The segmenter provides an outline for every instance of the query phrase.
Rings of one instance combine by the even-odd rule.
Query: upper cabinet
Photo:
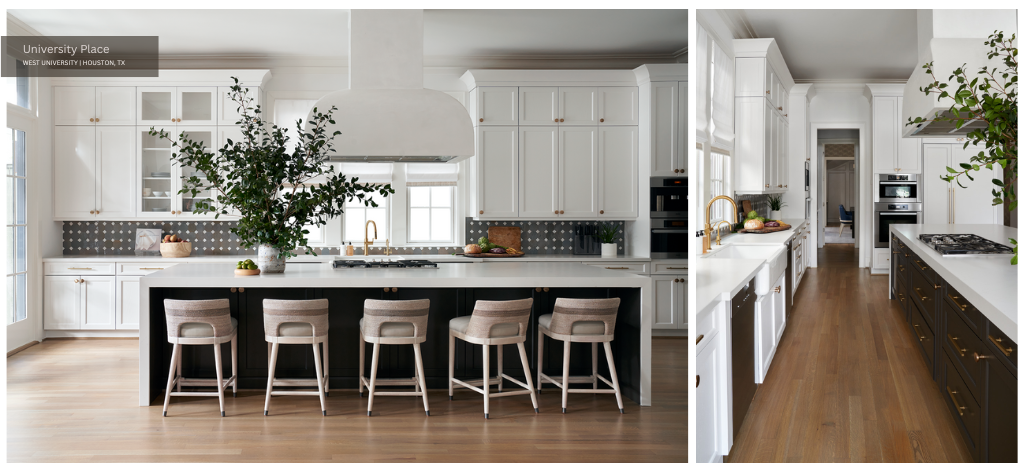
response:
[[[685,136],[680,125],[686,112],[680,107],[681,103],[680,96],[685,94],[685,82],[673,81],[651,82],[650,118],[651,122],[651,176],[686,176],[687,158],[680,143]]]
[[[887,84],[869,84],[868,87],[872,94],[872,173],[889,174],[899,173],[906,174],[920,174],[922,169],[922,144],[920,138],[903,138],[901,121],[903,100],[901,86],[897,87]]]
[[[54,129],[54,188],[53,209],[55,218],[86,219],[105,219],[135,216],[134,184],[135,154],[134,127],[61,126]]]
[[[470,113],[474,125],[491,126],[518,126],[518,87],[488,87],[478,87],[470,93]]]
[[[543,126],[557,124],[561,126],[634,125],[638,124],[638,95],[636,87],[519,87],[519,125],[524,126],[536,125]]]
[[[770,39],[737,40],[735,66],[736,77],[735,98],[735,191],[739,193],[760,194],[788,192],[789,144],[788,98],[792,80],[774,40]]]
[[[476,154],[473,159],[474,189],[474,217],[479,219],[498,218],[514,218],[519,215],[518,198],[518,130],[515,126],[495,127],[480,127],[477,132]]]
[[[218,87],[137,87],[138,121],[139,125],[162,125],[177,124],[200,125],[216,125],[218,121]]]
[[[56,86],[54,90],[54,124],[59,126],[72,125],[101,125],[120,126],[127,125],[134,126],[136,121],[135,87]]]

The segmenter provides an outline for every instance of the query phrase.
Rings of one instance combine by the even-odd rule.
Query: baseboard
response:
[[[44,330],[44,339],[126,339],[139,339],[139,334],[138,330],[123,330],[119,331],[111,330],[98,330],[94,331],[76,330]]]
[[[22,351],[39,343],[39,341],[32,341],[28,343],[12,350],[7,352],[7,356],[8,358]]]

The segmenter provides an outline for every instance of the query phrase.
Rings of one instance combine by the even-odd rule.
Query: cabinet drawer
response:
[[[942,342],[951,361],[959,372],[965,384],[976,398],[984,398],[984,387],[985,363],[983,358],[974,356],[988,356],[982,342],[961,318],[954,313],[948,302],[941,305],[947,321],[947,332]]]
[[[920,307],[922,314],[925,320],[932,329],[936,329],[935,319],[936,301],[936,297],[939,292],[932,283],[918,270],[914,269],[911,278],[911,282],[909,285],[910,298]]]
[[[177,263],[117,263],[117,276],[134,275],[146,275],[177,265]]]
[[[989,321],[986,325],[986,333],[983,339],[984,343],[989,347],[989,351],[997,358],[1005,364],[1015,377],[1017,374],[1017,364],[1018,344],[1010,339]]]
[[[599,267],[604,269],[613,270],[636,274],[647,274],[647,263],[641,262],[635,262],[625,263],[610,261],[608,262],[583,262],[584,265]]]
[[[907,316],[907,320],[909,321],[909,306],[910,302],[905,282],[901,279],[897,278],[896,285],[895,299],[898,303],[903,313]]]
[[[688,269],[688,261],[652,261],[651,265],[652,269],[652,274],[675,274],[686,273]]]
[[[948,354],[942,356],[943,361],[940,390],[968,447],[971,451],[975,461],[980,460],[981,407],[973,396],[968,392],[965,384],[950,360]]]
[[[907,251],[907,259],[908,257],[907,265],[913,267],[918,272],[929,282],[935,283],[937,277],[933,269],[930,268],[926,262],[921,259],[915,254],[913,252]]]
[[[895,258],[896,273],[897,277],[904,282],[908,282],[908,276],[910,268],[907,265],[907,259],[901,251],[895,251],[897,252],[891,256]]]
[[[946,283],[946,291],[945,300],[953,307],[953,311],[960,315],[974,333],[980,336],[983,332],[983,326],[986,319],[983,314],[979,311],[962,296],[950,285]]]
[[[61,262],[57,263],[44,263],[44,275],[115,275],[115,263],[87,263],[81,262],[77,263],[71,262]]]
[[[928,323],[924,321],[920,310],[915,303],[910,303],[911,318],[910,322],[912,333],[925,354],[925,358],[930,369],[934,371],[934,334]]]
[[[698,350],[702,349],[720,330],[719,323],[720,312],[717,308],[696,320],[697,324],[695,344]]]

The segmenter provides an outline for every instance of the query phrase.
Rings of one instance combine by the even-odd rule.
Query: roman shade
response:
[[[697,38],[697,44],[695,49],[696,61],[696,103],[695,107],[696,111],[695,120],[696,141],[699,143],[708,142],[708,136],[707,132],[708,124],[709,107],[708,98],[709,77],[708,36],[705,29],[698,23],[696,36]]]
[[[712,114],[711,119],[714,125],[711,138],[712,147],[732,152],[734,144],[734,126],[733,122],[734,108],[734,65],[733,58],[729,57],[719,45],[713,42],[713,79]]]
[[[406,182],[408,187],[423,186],[456,186],[458,179],[458,164],[452,163],[433,163],[429,164],[417,163],[410,163],[406,165]]]

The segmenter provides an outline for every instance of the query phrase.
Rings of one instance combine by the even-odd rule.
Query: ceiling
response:
[[[887,82],[906,81],[917,66],[917,25],[916,10],[733,10],[733,16],[748,29],[753,38],[775,38],[794,80],[798,82]]]
[[[432,58],[483,56],[656,56],[672,62],[684,57],[687,44],[687,10],[424,10],[424,50],[426,62],[437,64]],[[348,49],[348,10],[39,10],[13,9],[8,13],[44,35],[120,35],[159,36],[161,56],[345,57]]]

